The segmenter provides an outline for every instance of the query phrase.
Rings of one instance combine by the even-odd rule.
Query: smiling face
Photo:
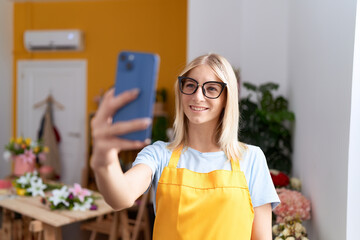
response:
[[[189,128],[193,125],[206,124],[213,127],[217,126],[219,119],[221,113],[225,106],[226,100],[226,91],[225,89],[218,98],[214,99],[210,99],[204,96],[202,90],[201,86],[206,82],[211,81],[215,81],[222,82],[215,74],[211,68],[207,65],[203,64],[192,69],[187,76],[191,78],[196,80],[200,85],[197,90],[194,94],[190,95],[181,94],[181,100],[183,109],[186,116],[188,120]]]

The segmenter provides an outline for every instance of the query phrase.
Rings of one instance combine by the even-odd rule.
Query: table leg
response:
[[[54,227],[47,224],[43,223],[44,235],[44,239],[49,240],[62,240],[62,235],[61,228],[59,227]]]
[[[1,239],[6,240],[11,240],[12,238],[12,231],[11,216],[11,212],[4,208],[3,209],[2,223],[1,236],[0,234]]]

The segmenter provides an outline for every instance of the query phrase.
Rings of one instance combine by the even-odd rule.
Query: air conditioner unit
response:
[[[79,30],[29,30],[24,32],[24,42],[25,48],[29,51],[53,51],[68,50],[72,50],[79,51],[83,49],[83,33]]]

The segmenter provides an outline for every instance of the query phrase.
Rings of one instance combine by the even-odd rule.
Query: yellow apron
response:
[[[199,173],[183,168],[177,168],[177,164],[183,147],[181,147],[173,151],[168,166],[164,168],[158,184],[156,195],[156,215],[154,227],[153,239],[158,240],[162,239],[171,240],[179,239],[194,240],[214,240],[218,239],[225,240],[235,239],[240,240],[249,240],[251,235],[254,213],[248,188],[244,173],[240,169],[239,162],[231,160],[232,171],[226,170],[217,170],[207,173]]]

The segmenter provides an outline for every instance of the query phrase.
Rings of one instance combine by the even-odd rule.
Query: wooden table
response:
[[[98,206],[98,209],[93,211],[81,211],[59,210],[50,210],[49,206],[45,205],[41,203],[41,197],[18,197],[14,198],[8,198],[0,201],[0,208],[2,206],[4,215],[8,214],[9,211],[16,212],[35,220],[41,221],[43,227],[44,235],[44,239],[49,240],[62,240],[61,227],[69,224],[85,220],[96,217],[113,212],[115,211],[108,205],[105,202],[102,198],[95,201]],[[3,224],[4,227],[4,221]]]

